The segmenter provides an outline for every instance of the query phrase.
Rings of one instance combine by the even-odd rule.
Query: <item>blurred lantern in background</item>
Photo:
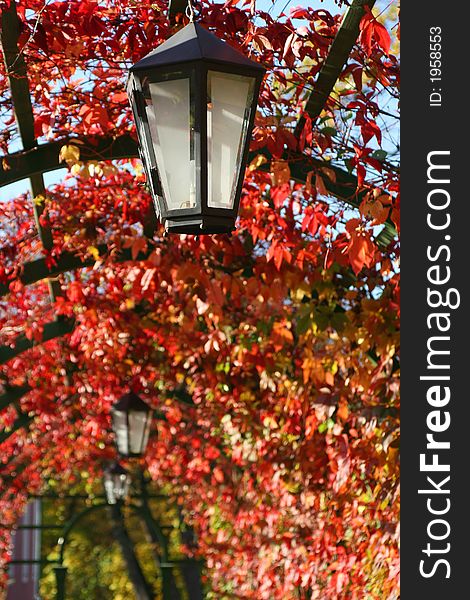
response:
[[[119,463],[115,462],[105,469],[103,477],[103,483],[108,504],[115,504],[124,501],[128,495],[130,483],[130,478],[127,472]]]

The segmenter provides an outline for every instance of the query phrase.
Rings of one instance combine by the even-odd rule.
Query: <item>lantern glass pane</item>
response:
[[[147,422],[151,418],[149,413],[141,411],[131,411],[129,414],[129,432],[130,454],[140,454],[145,449],[146,441],[146,437],[148,440],[148,426]]]
[[[126,413],[122,411],[118,411],[114,410],[112,414],[113,424],[113,429],[115,433],[116,438],[116,442],[118,450],[121,455],[125,456],[129,454],[128,435],[128,430],[127,417]]]
[[[246,141],[254,90],[254,78],[213,71],[208,71],[207,133],[208,171],[208,206],[214,208],[233,209],[240,166]]]
[[[146,98],[146,112],[165,202],[168,210],[189,209],[196,207],[196,175],[194,129],[194,111],[191,105],[190,78],[181,78],[149,83]]]

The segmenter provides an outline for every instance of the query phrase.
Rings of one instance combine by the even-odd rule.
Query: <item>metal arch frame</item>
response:
[[[64,527],[58,539],[57,544],[59,547],[59,557],[58,562],[60,566],[63,566],[65,550],[68,539],[75,525],[83,518],[92,512],[101,508],[105,508],[111,506],[106,501],[87,507],[74,516],[69,521]],[[168,542],[159,524],[155,520],[152,515],[148,522],[150,522],[156,537],[159,539],[161,546],[164,566],[169,565]],[[146,510],[146,503],[142,506],[133,503],[129,503],[125,505],[137,513],[147,522],[149,510]]]
[[[161,551],[161,560],[157,560],[162,583],[163,600],[173,600],[174,596],[172,590],[173,579],[172,570],[176,565],[184,563],[188,561],[195,563],[200,562],[192,559],[171,561],[169,554],[168,540],[164,533],[162,528],[151,512],[148,503],[148,495],[146,492],[144,479],[142,475],[142,492],[140,498],[143,504],[140,506],[132,502],[125,505],[122,501],[118,501],[116,505],[119,511],[124,506],[133,510],[143,521],[151,537],[153,543],[157,543]],[[104,508],[109,508],[113,506],[106,502],[101,502],[85,508],[69,520],[62,530],[57,542],[59,549],[59,557],[53,567],[56,575],[57,594],[56,600],[65,600],[65,580],[67,569],[64,565],[65,552],[67,543],[74,527],[85,517],[95,511]]]
[[[65,600],[65,587],[67,568],[63,565],[66,545],[74,527],[85,517],[94,512],[103,508],[109,508],[112,506],[106,502],[102,502],[97,504],[87,507],[71,518],[62,531],[57,541],[57,545],[59,546],[59,557],[57,563],[53,567],[56,578],[56,600]],[[137,512],[139,508],[137,505],[131,503],[128,506]],[[119,512],[123,502],[119,502],[118,508]]]

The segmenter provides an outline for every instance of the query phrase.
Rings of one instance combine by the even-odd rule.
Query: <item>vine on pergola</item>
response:
[[[293,9],[276,19],[252,2],[201,3],[200,23],[270,68],[261,96],[237,231],[231,236],[165,236],[154,219],[139,160],[135,158],[134,130],[124,90],[125,70],[186,21],[180,13],[170,25],[165,1],[2,2],[3,19],[19,19],[17,53],[8,55],[0,70],[1,183],[31,176],[34,192],[1,203],[0,270],[1,455],[2,459],[0,511],[5,525],[14,523],[30,494],[42,493],[51,482],[64,491],[86,471],[91,479],[101,476],[102,463],[113,455],[109,415],[111,403],[131,387],[164,415],[145,460],[153,480],[179,498],[186,519],[196,532],[215,598],[246,598],[397,598],[398,440],[398,211],[398,169],[393,148],[399,68],[390,32],[396,33],[393,11],[379,19],[371,12],[372,2],[353,2],[344,21],[319,6]],[[26,80],[30,93],[34,133],[22,131],[23,150],[18,151],[18,122],[25,122],[18,104]],[[38,174],[60,164],[68,169],[65,180],[42,189]],[[327,100],[320,112],[307,101],[318,82]],[[8,560],[9,533],[5,530],[1,557]],[[2,30],[3,49],[13,30]],[[346,62],[336,62],[350,43]]]

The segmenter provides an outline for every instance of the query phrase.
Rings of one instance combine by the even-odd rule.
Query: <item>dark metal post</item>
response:
[[[144,575],[135,555],[132,542],[124,525],[124,521],[120,504],[109,505],[113,526],[112,530],[114,537],[119,544],[128,569],[129,576],[132,582],[138,600],[153,600],[154,596],[153,592]]]
[[[67,571],[67,567],[63,566],[54,566],[54,571],[56,579],[56,600],[65,600],[65,584]]]
[[[60,568],[63,568],[64,555],[67,542],[72,531],[77,522],[90,513],[106,507],[110,511],[112,524],[112,532],[114,537],[119,544],[127,567],[130,579],[133,585],[138,600],[152,600],[154,596],[153,592],[144,575],[135,555],[132,541],[129,536],[125,526],[120,504],[110,505],[106,503],[101,503],[87,507],[71,519],[64,528],[62,534],[58,540]],[[59,579],[61,576],[62,590],[65,578],[65,574],[59,573],[57,581],[59,586]],[[64,600],[64,590],[60,596],[58,590],[57,600]],[[140,512],[140,508],[132,506],[133,509]]]
[[[141,473],[141,494],[142,502],[141,513],[145,523],[147,531],[153,543],[159,546],[161,552],[160,569],[162,580],[162,588],[163,600],[180,600],[181,597],[174,578],[173,567],[169,559],[168,540],[158,523],[154,518],[151,512],[148,502],[147,490],[146,486],[147,482],[143,470]]]
[[[191,560],[182,564],[181,569],[182,574],[185,584],[189,599],[190,600],[203,600],[204,598],[202,583],[201,578],[202,562],[195,560]]]

